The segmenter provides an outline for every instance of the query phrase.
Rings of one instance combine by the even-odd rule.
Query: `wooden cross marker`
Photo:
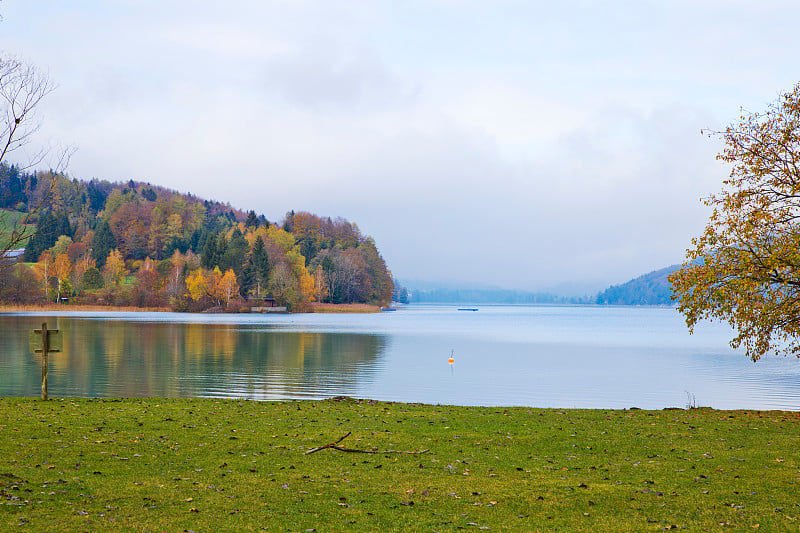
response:
[[[29,337],[29,343],[31,351],[35,353],[42,353],[42,374],[41,397],[44,401],[48,399],[48,383],[47,379],[48,369],[48,353],[62,352],[62,333],[58,330],[48,330],[45,322],[40,330],[31,330]]]

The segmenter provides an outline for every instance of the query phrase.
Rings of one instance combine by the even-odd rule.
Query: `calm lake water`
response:
[[[697,404],[726,410],[734,408],[800,410],[800,359],[772,357],[754,363],[727,345],[732,333],[725,326],[707,325],[690,337],[678,312],[667,308],[563,306],[481,306],[477,312],[460,311],[454,306],[408,306],[397,311],[374,314],[210,315],[160,313],[0,313],[0,396],[40,396],[41,359],[28,351],[28,332],[46,323],[65,332],[65,351],[50,356],[49,390],[51,397],[120,397],[143,396],[244,398],[261,400],[284,399],[316,399],[339,395],[397,401],[468,405],[518,405],[542,407],[621,408],[637,406],[643,408],[685,407],[688,393],[695,395]],[[447,364],[452,349],[456,363]]]

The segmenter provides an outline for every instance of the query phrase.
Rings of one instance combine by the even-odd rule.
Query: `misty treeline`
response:
[[[595,295],[575,296],[561,296],[543,292],[531,292],[494,288],[413,288],[409,291],[401,287],[396,280],[395,285],[403,290],[407,302],[420,303],[494,304],[526,305],[545,304],[567,304],[582,305],[586,304],[609,305],[672,305],[672,292],[668,278],[669,274],[678,269],[678,264],[637,277],[621,285],[613,285]],[[402,301],[396,295],[395,300]]]
[[[3,237],[9,235],[15,222],[33,206],[39,206],[31,219],[36,224],[35,233],[26,243],[20,262],[4,257],[0,266],[0,299],[7,303],[38,303],[68,300],[72,303],[170,308],[183,311],[197,311],[215,308],[238,310],[268,302],[298,310],[307,307],[311,302],[389,304],[393,290],[393,279],[372,238],[362,235],[357,225],[340,218],[331,219],[304,212],[290,212],[277,224],[252,211],[245,212],[224,204],[140,182],[113,183],[102,180],[81,181],[51,172],[24,172],[13,166],[0,165],[0,250],[4,250]]]
[[[589,304],[594,303],[594,299],[588,296],[578,297],[560,296],[544,292],[530,292],[517,290],[482,288],[427,288],[425,289],[414,289],[409,292],[407,298],[409,302],[418,303],[445,303],[468,304],[498,304],[521,305],[546,304]]]
[[[672,290],[668,278],[671,273],[678,269],[679,265],[673,265],[638,277],[620,285],[614,285],[601,292],[597,297],[596,302],[601,305],[672,305]]]

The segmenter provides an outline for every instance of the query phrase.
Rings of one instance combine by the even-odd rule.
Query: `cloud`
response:
[[[79,146],[69,171],[81,178],[141,179],[262,212],[274,221],[291,208],[350,218],[375,239],[396,274],[405,278],[481,281],[534,289],[576,280],[616,283],[680,260],[690,238],[701,231],[708,213],[698,199],[719,189],[727,170],[713,159],[720,145],[698,134],[701,128],[721,129],[736,117],[740,104],[755,111],[797,81],[793,66],[800,51],[792,26],[799,13],[793,2],[754,6],[746,2],[576,2],[572,3],[480,2],[329,3],[314,1],[229,2],[85,1],[67,8],[52,0],[35,3],[5,0],[2,47],[47,69],[60,86],[42,108],[44,134]]]
[[[363,47],[346,50],[339,49],[335,41],[320,41],[313,43],[303,43],[300,48],[288,51],[271,59],[265,67],[265,86],[278,94],[289,103],[322,112],[337,108],[351,109],[373,106],[393,106],[396,102],[406,100],[413,96],[413,92],[391,74],[374,51]]]

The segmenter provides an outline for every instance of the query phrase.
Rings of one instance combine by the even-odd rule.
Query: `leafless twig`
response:
[[[329,448],[342,452],[356,453],[377,454],[388,454],[392,453],[405,454],[422,454],[430,450],[426,449],[414,451],[388,450],[384,451],[355,449],[347,448],[339,445],[339,443],[352,434],[349,432],[332,443],[330,443],[316,447],[304,452],[304,456],[310,454]]]

